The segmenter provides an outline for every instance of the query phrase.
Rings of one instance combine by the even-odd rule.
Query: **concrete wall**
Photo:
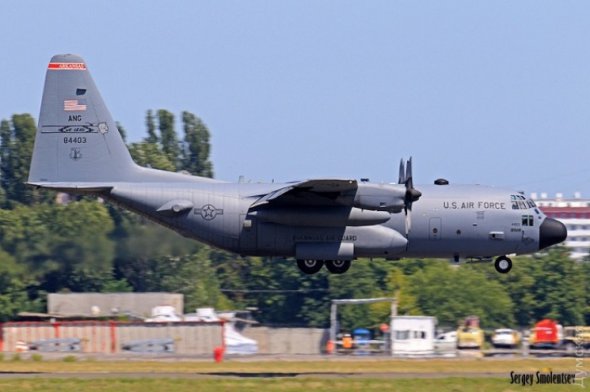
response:
[[[258,341],[259,354],[319,354],[324,352],[328,338],[328,330],[316,328],[280,328],[258,327],[254,327],[243,330],[242,334],[247,337]]]
[[[214,348],[222,345],[223,339],[222,325],[218,323],[196,323],[192,322],[168,323],[121,323],[105,321],[82,321],[80,322],[13,322],[0,325],[0,351],[9,352],[24,351],[34,342],[43,341],[47,342],[56,339],[76,339],[80,342],[73,351],[77,352],[114,354],[125,352],[122,347],[134,342],[158,339],[172,340],[175,354],[202,355],[209,355],[213,353]],[[60,348],[54,351],[62,351]]]
[[[183,314],[183,295],[172,293],[74,293],[56,294],[48,294],[48,313],[69,316],[85,316],[89,317],[104,316],[110,316],[113,314],[112,310],[117,309],[119,314],[125,314],[130,313],[137,316],[146,317],[150,317],[152,308],[163,305],[173,306],[178,314]],[[93,310],[98,311],[98,313],[94,315]]]
[[[215,347],[222,346],[223,338],[221,324],[207,324],[187,322],[176,322],[172,323],[155,323],[133,324],[120,324],[117,329],[119,344],[116,352],[122,352],[122,346],[132,341],[154,339],[172,339],[174,342],[174,353],[179,354],[212,354]]]
[[[173,343],[173,353],[187,355],[209,355],[213,353],[214,348],[222,345],[223,337],[223,329],[221,323],[176,322],[160,323],[93,321],[65,321],[61,322],[12,322],[0,324],[0,352],[11,352],[22,351],[33,342],[55,339],[75,339],[80,341],[73,352],[116,354],[127,352],[123,347],[132,343],[151,340],[167,340]],[[324,352],[328,336],[328,329],[306,328],[285,328],[251,327],[244,330],[243,335],[257,341],[260,354],[319,354]]]

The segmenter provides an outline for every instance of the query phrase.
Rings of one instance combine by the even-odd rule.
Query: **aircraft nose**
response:
[[[567,236],[567,230],[564,224],[554,219],[550,218],[546,218],[540,226],[539,249],[543,249],[552,245],[557,244],[565,240]]]

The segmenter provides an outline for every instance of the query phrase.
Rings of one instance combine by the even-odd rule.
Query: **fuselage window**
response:
[[[534,224],[534,220],[532,215],[523,215],[522,218],[522,226],[531,226],[531,228]]]

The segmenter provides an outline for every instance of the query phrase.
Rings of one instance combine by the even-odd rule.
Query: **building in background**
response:
[[[393,332],[391,336],[391,351],[393,356],[408,356],[433,355],[435,347],[434,343],[437,320],[435,317],[425,316],[392,316],[391,321],[391,329]]]
[[[57,315],[69,317],[107,317],[125,315],[141,318],[151,317],[154,307],[168,306],[174,309],[177,314],[183,314],[184,298],[182,294],[174,293],[154,292],[152,293],[52,293],[48,294],[48,313],[52,315]]]
[[[548,217],[557,219],[567,226],[568,234],[564,245],[570,249],[571,255],[574,259],[580,260],[586,257],[590,256],[590,199],[584,199],[580,193],[576,192],[572,198],[567,198],[561,193],[557,193],[554,198],[550,198],[546,193],[532,193],[531,197],[537,205]]]

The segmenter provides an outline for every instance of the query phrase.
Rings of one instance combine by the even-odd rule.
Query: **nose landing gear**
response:
[[[509,272],[510,271],[512,267],[512,263],[511,259],[505,256],[500,256],[495,260],[494,265],[497,272],[502,273],[504,274]]]

